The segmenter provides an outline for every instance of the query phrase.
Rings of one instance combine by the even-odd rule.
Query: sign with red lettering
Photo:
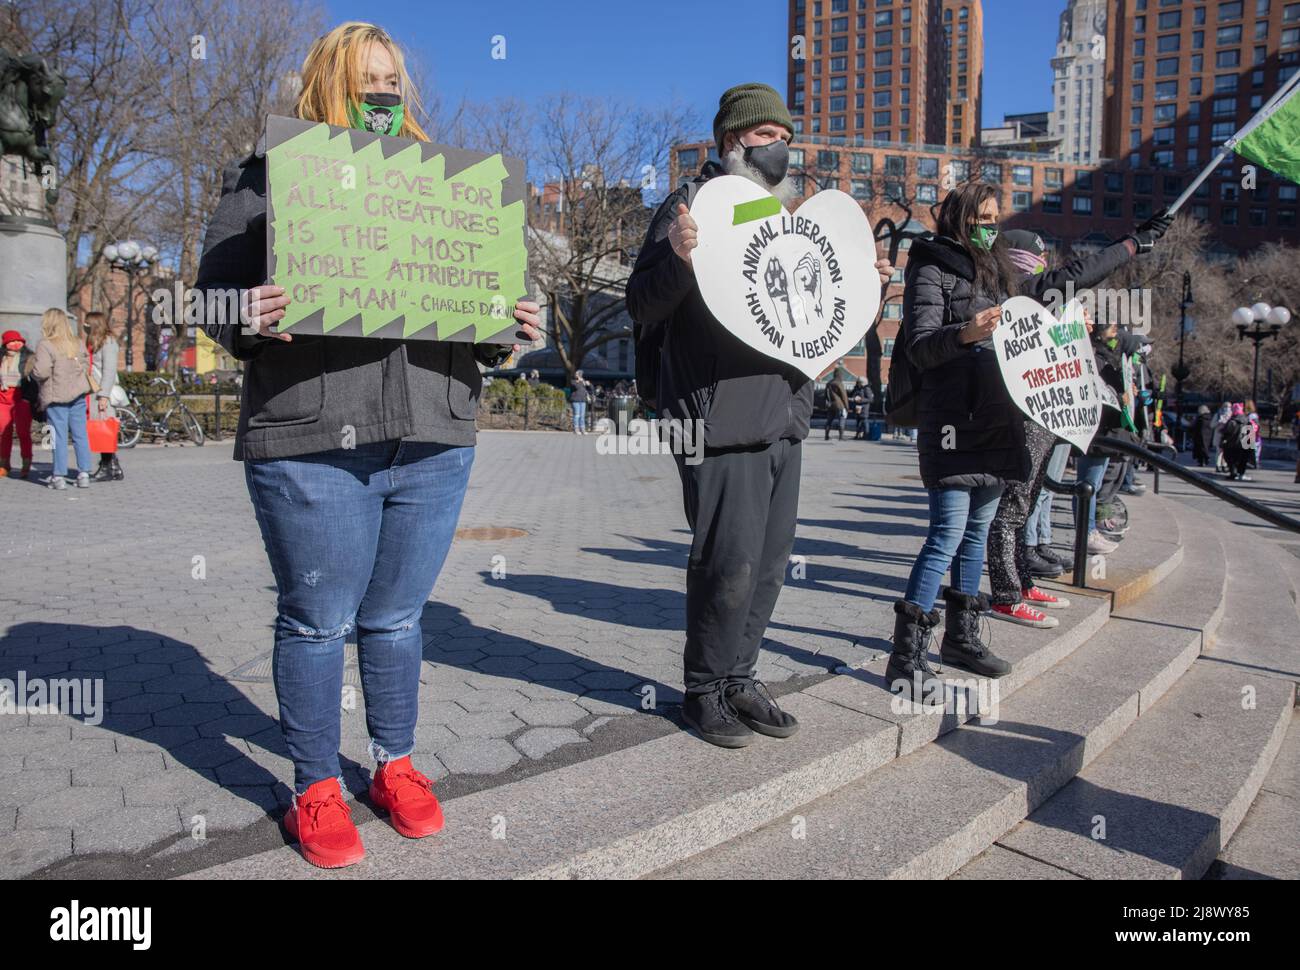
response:
[[[291,301],[277,329],[294,333],[498,343],[515,343],[518,327],[513,318],[514,303],[526,295],[525,172],[522,160],[272,115],[266,127],[267,211],[267,280],[285,288]]]
[[[1027,417],[1062,439],[1086,451],[1099,427],[1103,402],[1098,387],[1100,383],[1081,304],[1074,300],[1063,309],[1060,319],[1029,297],[1014,297],[1003,304],[1001,322],[992,337],[1005,385],[1013,401]]]

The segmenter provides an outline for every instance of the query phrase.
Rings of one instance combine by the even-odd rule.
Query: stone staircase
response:
[[[1016,666],[998,685],[997,719],[978,720],[962,709],[898,710],[883,683],[884,656],[781,700],[803,722],[801,732],[786,742],[763,738],[742,751],[721,751],[683,732],[445,802],[447,830],[423,843],[403,840],[382,820],[362,826],[368,857],[362,865],[330,873],[310,868],[287,846],[190,874],[190,878],[888,878],[1201,877],[1227,843],[1255,798],[1291,724],[1296,679],[1300,679],[1300,562],[1246,530],[1152,495],[1133,501],[1132,531],[1090,593],[1068,592],[1074,604],[1051,632],[993,622],[994,648]]]

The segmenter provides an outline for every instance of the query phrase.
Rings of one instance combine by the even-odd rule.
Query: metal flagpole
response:
[[[1269,118],[1274,112],[1300,85],[1300,72],[1296,72],[1245,126],[1224,143],[1207,166],[1197,177],[1187,189],[1165,213],[1170,216],[1175,215],[1201,185],[1222,162],[1225,158],[1233,154],[1233,147],[1258,126]]]

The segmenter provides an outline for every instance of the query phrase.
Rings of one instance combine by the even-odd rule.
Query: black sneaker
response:
[[[717,688],[704,693],[688,693],[682,705],[683,721],[703,739],[714,745],[727,748],[738,748],[746,746],[754,741],[754,733],[738,717],[736,711],[724,695],[721,683]]]
[[[1048,560],[1039,555],[1035,547],[1027,547],[1025,554],[1025,561],[1031,577],[1036,578],[1053,579],[1062,575],[1064,569],[1062,564],[1053,560]]]
[[[788,738],[797,732],[799,725],[795,717],[781,710],[766,685],[756,679],[730,681],[724,689],[725,697],[742,723],[754,731],[767,736],[778,738]]]
[[[1050,544],[1042,543],[1036,546],[1034,550],[1040,558],[1048,562],[1055,563],[1064,567],[1069,564],[1065,559],[1061,558]]]

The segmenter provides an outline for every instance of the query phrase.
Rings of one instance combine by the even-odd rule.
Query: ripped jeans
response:
[[[450,547],[469,479],[475,448],[400,441],[389,441],[288,458],[244,462],[247,485],[278,590],[272,666],[282,728],[295,769],[295,791],[300,794],[316,782],[339,775],[345,639],[355,630],[367,726],[376,760],[396,760],[413,752],[422,651],[421,615]]]

